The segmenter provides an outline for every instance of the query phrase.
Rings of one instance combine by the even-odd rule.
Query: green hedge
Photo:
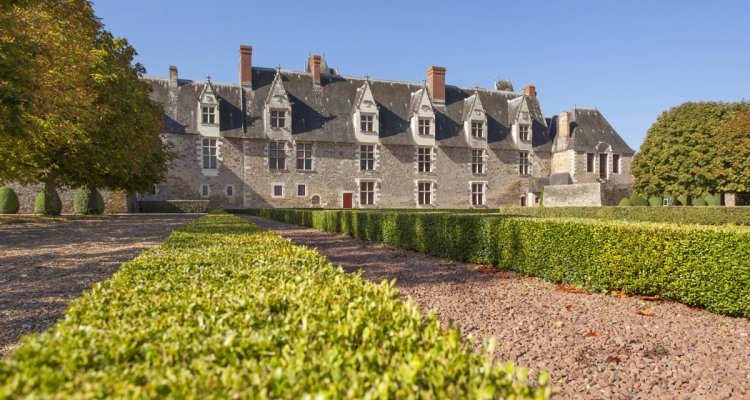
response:
[[[526,370],[509,365],[492,365],[490,352],[482,355],[471,352],[471,342],[464,341],[457,330],[442,328],[432,312],[425,316],[414,303],[401,301],[391,281],[375,284],[337,268],[313,250],[297,245],[230,215],[215,212],[174,232],[161,247],[148,251],[127,264],[109,280],[99,284],[72,303],[66,317],[40,336],[29,336],[10,358],[0,361],[0,396],[19,398],[131,398],[140,397],[203,398],[504,398],[548,398],[547,375],[542,373],[539,385],[528,386]]]
[[[37,214],[45,214],[45,195],[44,190],[37,195],[35,200],[34,211]],[[57,191],[53,191],[52,215],[57,215],[61,214],[62,208],[62,202],[60,197]]]
[[[517,208],[499,208],[499,214],[537,217],[544,218],[585,218],[647,222],[673,223],[680,224],[720,225],[728,224],[743,225],[750,225],[750,207],[624,207],[556,207],[534,208]]]
[[[11,188],[7,187],[0,187],[0,214],[16,214],[18,211],[20,206],[18,198],[15,192]]]
[[[81,188],[76,191],[74,198],[74,211],[76,214],[87,215],[98,215],[104,213],[105,204],[103,199],[99,191],[96,191],[96,203],[94,209],[89,209],[89,198],[90,190],[87,188]]]
[[[206,213],[210,211],[210,207],[209,200],[169,200],[165,201],[138,201],[140,213]]]
[[[360,239],[378,241],[442,257],[494,265],[551,281],[579,285],[594,291],[621,290],[632,294],[655,295],[729,315],[750,316],[750,229],[745,227],[706,227],[577,219],[556,219],[518,218],[478,214],[366,211],[257,209],[246,211],[250,214],[350,235]]]

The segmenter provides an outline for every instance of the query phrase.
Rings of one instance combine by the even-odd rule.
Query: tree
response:
[[[725,122],[720,128],[717,137],[716,151],[719,156],[715,160],[716,167],[720,172],[718,179],[718,190],[722,192],[750,192],[750,108],[739,113],[736,117]]]
[[[9,47],[10,53],[2,56],[2,84],[9,86],[3,93],[0,144],[0,181],[17,181],[23,184],[44,182],[45,199],[53,199],[59,176],[65,174],[65,160],[74,157],[78,143],[85,140],[85,128],[95,110],[91,106],[95,97],[91,89],[90,71],[100,54],[94,51],[95,39],[102,25],[94,15],[91,4],[84,0],[60,0],[56,1],[18,1],[4,6],[3,19],[12,21],[2,35],[3,50]],[[53,203],[49,200],[45,206],[45,213],[54,213]],[[18,63],[23,71],[18,72],[10,63]],[[30,49],[27,54],[22,49]]]
[[[661,195],[677,196],[683,194],[698,196],[707,192],[721,191],[721,177],[726,172],[721,168],[717,168],[717,160],[722,159],[717,147],[717,136],[722,125],[750,107],[747,103],[688,102],[664,112],[650,128],[639,153],[634,157],[632,171],[634,178],[634,191],[650,196]]]

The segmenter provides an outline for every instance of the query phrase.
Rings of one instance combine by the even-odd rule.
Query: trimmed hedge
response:
[[[18,198],[15,192],[11,188],[7,187],[0,187],[0,214],[16,214],[18,211],[20,206]]]
[[[586,218],[610,220],[620,220],[638,222],[651,222],[684,224],[715,225],[733,224],[738,225],[750,225],[750,207],[623,207],[547,207],[543,208],[516,207],[499,209],[499,214],[547,218]]]
[[[209,200],[169,200],[165,201],[139,201],[138,204],[140,213],[206,213],[210,211]]]
[[[542,373],[539,385],[528,386],[526,369],[492,364],[491,353],[475,354],[456,329],[443,329],[432,312],[425,316],[414,303],[401,301],[391,282],[371,283],[337,268],[315,251],[295,244],[233,216],[215,212],[172,233],[164,244],[127,263],[110,280],[98,284],[73,303],[65,318],[41,335],[27,337],[8,359],[0,360],[0,395],[16,398],[128,398],[155,397],[186,398],[549,398],[548,376]]]
[[[81,188],[76,191],[74,199],[74,211],[76,214],[87,215],[98,215],[103,213],[105,206],[104,201],[99,191],[96,191],[96,204],[94,209],[89,209],[89,202],[88,204],[90,190],[87,188]]]
[[[621,290],[629,294],[656,295],[722,314],[738,316],[750,316],[750,229],[745,227],[705,227],[576,219],[553,219],[519,218],[477,214],[368,211],[257,209],[246,213],[334,232],[341,232],[361,239],[381,242],[442,257],[494,265],[551,281],[579,285],[594,291]]]
[[[37,214],[45,214],[45,195],[44,190],[37,195],[35,201],[34,212]],[[53,211],[52,215],[59,215],[62,210],[62,202],[59,195],[55,190],[53,198]]]

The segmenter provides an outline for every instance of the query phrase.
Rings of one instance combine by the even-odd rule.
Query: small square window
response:
[[[298,184],[297,187],[297,196],[300,197],[305,197],[306,195],[306,185],[304,184]]]
[[[270,117],[271,127],[276,128],[284,128],[286,124],[285,125],[286,116],[286,112],[281,110],[271,110],[270,113]]]
[[[484,123],[481,121],[472,121],[471,124],[471,133],[472,137],[477,138],[483,138],[484,136]]]
[[[216,124],[216,114],[215,116],[216,107],[214,106],[202,106],[202,124]]]
[[[366,132],[374,132],[374,115],[361,115],[360,118],[360,127],[361,131]]]
[[[274,184],[273,187],[272,193],[272,197],[277,198],[285,197],[284,196],[284,186],[281,184]]]
[[[226,188],[226,194],[229,198],[230,197],[234,196],[234,188],[232,185],[228,185]]]
[[[431,119],[427,118],[419,118],[418,121],[418,133],[421,135],[430,135],[431,133]]]
[[[209,197],[210,195],[210,186],[206,184],[205,184],[201,186],[201,196],[204,197]]]

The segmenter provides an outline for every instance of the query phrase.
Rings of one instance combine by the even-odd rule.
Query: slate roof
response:
[[[351,143],[355,142],[352,114],[353,107],[358,98],[358,89],[364,85],[365,79],[322,74],[320,87],[313,85],[312,76],[307,73],[281,70],[280,77],[292,106],[292,136],[298,140]],[[537,99],[518,93],[505,90],[468,89],[447,85],[445,105],[435,105],[437,146],[468,147],[463,129],[464,100],[477,93],[487,115],[488,147],[499,149],[517,149],[509,135],[511,123],[509,101],[520,102],[520,98],[525,97],[532,117],[532,145],[536,151],[551,151],[551,135]],[[264,139],[263,110],[276,73],[275,69],[254,67],[253,72],[253,89],[243,91],[240,85],[211,82],[220,102],[220,130],[224,136]],[[380,142],[384,144],[414,145],[410,124],[412,94],[425,87],[423,83],[418,84],[370,79],[370,86],[375,100],[379,105]],[[164,105],[166,131],[172,133],[197,133],[197,104],[199,96],[207,82],[199,81],[179,80],[177,87],[170,87],[167,78],[145,78],[152,86],[152,99]],[[243,113],[243,95],[247,105],[247,114]]]
[[[609,123],[599,110],[588,108],[574,108],[570,116],[570,129],[572,140],[568,143],[568,148],[572,148],[579,152],[591,151],[601,143],[605,143],[611,145],[613,153],[632,154],[636,153],[620,136]],[[549,124],[551,135],[556,138],[557,132],[557,123],[558,117],[556,116],[551,119]]]

